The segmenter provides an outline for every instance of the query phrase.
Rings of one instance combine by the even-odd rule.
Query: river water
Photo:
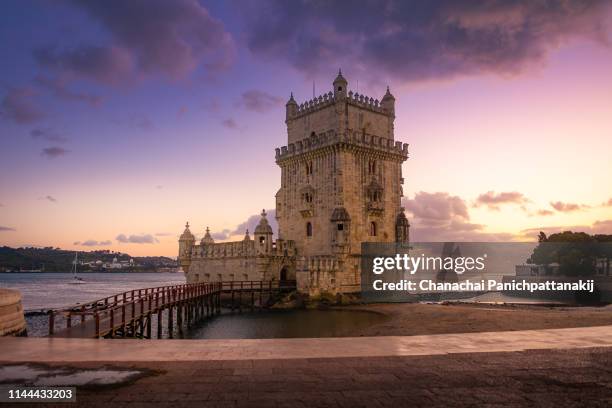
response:
[[[83,273],[78,275],[86,282],[82,284],[73,284],[72,274],[68,273],[0,273],[0,287],[19,290],[22,295],[22,303],[25,311],[59,308],[92,301],[129,290],[186,283],[184,273],[106,273]]]

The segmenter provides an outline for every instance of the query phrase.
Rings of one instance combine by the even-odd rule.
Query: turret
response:
[[[290,98],[286,104],[286,120],[288,120],[295,116],[297,114],[298,106],[297,102],[294,99],[293,94],[292,92]]]
[[[381,105],[386,112],[394,117],[395,117],[395,100],[394,96],[390,93],[389,87],[387,85],[387,89],[385,94],[381,102]]]
[[[341,71],[340,69],[338,75],[336,78],[333,83],[334,93],[335,100],[342,99],[347,95],[348,82],[342,75]]]
[[[209,227],[206,227],[205,234],[201,241],[201,245],[205,245],[214,244],[214,240],[211,235],[210,232]]]
[[[256,243],[256,247],[258,254],[270,254],[272,251],[272,243],[273,231],[267,220],[266,215],[267,215],[265,209],[261,212],[261,218],[259,224],[255,227],[254,238]]]
[[[247,229],[245,233],[245,235],[243,239],[243,241],[250,241],[251,239],[249,234],[249,230]]]
[[[409,228],[410,226],[407,218],[404,212],[404,208],[402,207],[399,214],[397,215],[396,222],[396,243],[409,243]]]
[[[179,252],[178,257],[179,263],[182,268],[186,272],[191,262],[191,254],[192,248],[195,242],[195,238],[193,234],[189,231],[189,223],[187,222],[185,226],[185,229],[179,239]]]

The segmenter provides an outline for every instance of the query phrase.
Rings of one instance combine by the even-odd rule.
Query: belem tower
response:
[[[241,241],[215,243],[208,230],[198,243],[187,225],[179,240],[179,262],[186,274],[187,282],[296,280],[298,291],[311,295],[360,292],[360,255],[362,242],[395,242],[405,244],[409,238],[409,223],[401,206],[403,191],[402,163],[408,158],[408,145],[394,139],[395,99],[388,89],[381,101],[348,90],[348,82],[340,71],[333,82],[333,91],[301,104],[296,103],[292,94],[286,105],[287,145],[276,149],[276,163],[281,167],[281,184],[276,196],[277,237],[276,241],[264,210],[251,239],[248,230]]]

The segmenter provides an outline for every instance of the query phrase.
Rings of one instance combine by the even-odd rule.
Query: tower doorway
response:
[[[286,266],[282,268],[280,272],[280,281],[287,281],[288,273],[287,268]]]

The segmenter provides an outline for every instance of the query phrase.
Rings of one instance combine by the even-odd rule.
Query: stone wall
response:
[[[10,335],[17,336],[23,336],[27,334],[27,328],[24,316],[24,312],[21,301],[21,295],[17,290],[0,289],[0,336],[6,336]]]
[[[290,280],[295,280],[295,249],[292,242],[278,240],[268,245],[260,244],[259,236],[255,235],[256,240],[251,240],[206,244],[196,244],[191,247],[189,259],[182,257],[182,265],[186,274],[187,283],[208,282],[251,281]],[[281,275],[284,268],[284,276]]]

